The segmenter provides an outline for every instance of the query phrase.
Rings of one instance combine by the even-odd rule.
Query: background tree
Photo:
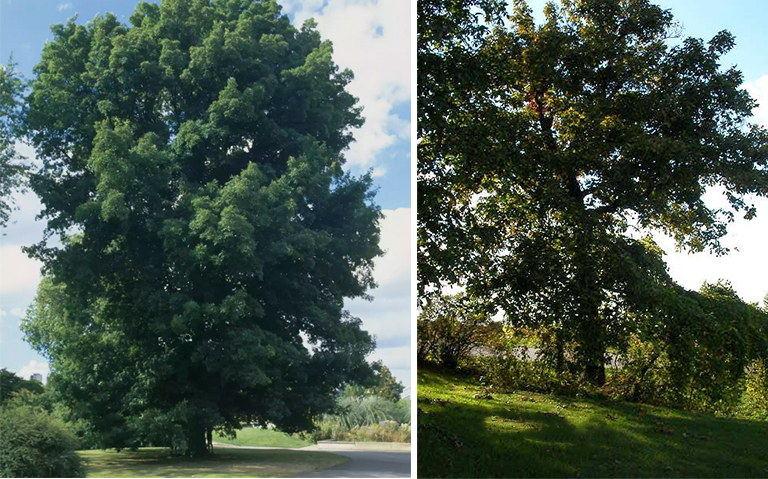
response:
[[[405,388],[402,383],[396,380],[387,366],[380,363],[374,364],[373,368],[375,372],[375,376],[376,384],[370,393],[392,401],[399,401],[402,393]]]
[[[16,130],[20,110],[21,98],[24,88],[24,82],[20,74],[16,71],[11,59],[7,65],[0,65],[0,227],[6,227],[14,204],[12,196],[13,192],[19,190],[24,184],[28,166],[21,162],[22,158],[15,149],[15,143],[18,137]]]
[[[544,23],[537,26],[525,1],[515,1],[508,26],[487,31],[463,52],[473,58],[473,74],[460,91],[450,92],[451,103],[439,105],[451,126],[449,144],[434,132],[420,130],[425,145],[440,144],[426,160],[436,173],[420,173],[419,186],[451,192],[450,208],[457,227],[448,226],[440,238],[462,238],[451,255],[469,258],[454,269],[438,258],[436,262],[450,273],[433,275],[429,281],[461,278],[471,294],[494,298],[515,321],[548,321],[560,317],[578,345],[574,357],[586,380],[603,383],[606,346],[620,331],[627,312],[652,303],[655,289],[671,285],[651,241],[638,239],[633,229],[657,229],[673,235],[681,248],[727,253],[720,241],[736,213],[750,220],[756,213],[748,195],[768,195],[768,131],[746,122],[755,103],[740,86],[743,77],[735,67],[722,72],[718,59],[733,47],[734,38],[723,31],[707,43],[691,38],[680,40],[671,14],[647,1],[571,0],[546,5]],[[707,187],[722,188],[731,210],[713,209],[701,199]],[[420,264],[436,261],[429,251],[420,251]],[[451,250],[449,241],[436,247]]]
[[[22,378],[4,368],[0,369],[0,405],[5,403],[10,399],[13,394],[18,393],[23,390],[26,390],[34,394],[39,394],[43,392],[43,385],[35,380],[27,379]]]
[[[30,180],[45,207],[46,235],[62,234],[63,247],[51,247],[46,240],[26,251],[43,262],[48,275],[23,326],[31,343],[51,360],[57,387],[74,411],[91,420],[108,446],[136,445],[136,424],[150,417],[179,431],[178,449],[193,455],[206,454],[206,433],[215,426],[230,431],[258,415],[287,431],[310,429],[312,417],[334,407],[334,393],[344,381],[364,380],[373,373],[365,358],[375,343],[342,308],[344,298],[361,297],[374,284],[371,271],[378,249],[380,209],[374,205],[370,177],[353,178],[342,170],[343,152],[352,140],[350,128],[363,124],[355,99],[344,90],[353,75],[335,67],[331,43],[322,41],[311,20],[297,31],[273,0],[253,1],[166,0],[159,4],[140,3],[126,26],[109,13],[84,25],[55,25],[36,70],[24,125],[44,165]],[[307,350],[301,334],[314,346]]]

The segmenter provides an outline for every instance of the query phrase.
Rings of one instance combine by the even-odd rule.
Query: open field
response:
[[[474,379],[439,370],[420,368],[418,374],[418,477],[768,477],[768,423],[706,416],[676,410],[637,404],[580,399],[525,392],[486,395]]]
[[[167,448],[143,448],[136,452],[124,450],[118,453],[113,450],[103,451],[79,451],[78,453],[86,462],[87,477],[290,477],[333,466],[346,462],[349,458],[331,453],[311,451],[265,450],[222,448],[216,449],[213,456],[201,459],[192,459],[170,455]]]
[[[240,446],[281,447],[290,448],[299,448],[312,445],[312,441],[308,439],[301,439],[282,432],[264,429],[254,428],[245,428],[238,431],[236,438],[232,439],[219,435],[215,433],[213,439],[216,442]]]

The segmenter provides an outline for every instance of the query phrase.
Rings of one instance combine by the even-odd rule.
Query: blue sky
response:
[[[376,262],[375,276],[380,287],[370,293],[376,298],[371,302],[355,300],[345,304],[351,313],[361,318],[366,329],[378,338],[378,347],[370,359],[381,359],[405,385],[410,384],[410,210],[411,202],[410,109],[410,4],[408,0],[313,0],[303,1],[283,0],[284,11],[296,23],[314,17],[323,38],[333,41],[337,65],[354,70],[355,79],[349,86],[349,91],[359,99],[367,123],[355,133],[356,141],[347,153],[347,168],[356,175],[372,169],[378,191],[377,201],[386,216],[382,223],[382,248],[388,253]],[[27,376],[33,372],[47,372],[45,360],[30,349],[18,328],[21,317],[34,296],[39,277],[39,265],[25,257],[20,251],[21,246],[35,243],[41,239],[44,225],[33,218],[41,208],[34,195],[26,194],[16,197],[20,210],[14,213],[0,242],[0,366]],[[65,22],[77,12],[81,25],[109,11],[126,22],[138,0],[0,0],[0,61],[6,63],[11,53],[21,72],[30,79],[46,40],[51,38],[50,25]],[[35,155],[31,149],[22,146],[21,150],[28,158]]]

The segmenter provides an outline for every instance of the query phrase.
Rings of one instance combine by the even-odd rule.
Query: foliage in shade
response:
[[[86,477],[79,456],[74,452],[77,444],[76,439],[63,423],[55,419],[45,412],[29,406],[0,408],[0,477]]]
[[[36,69],[24,126],[44,166],[32,176],[31,185],[45,206],[46,235],[62,234],[63,246],[55,247],[44,241],[26,251],[43,262],[47,276],[22,326],[34,348],[51,359],[57,388],[75,413],[90,420],[106,446],[136,446],[160,429],[185,454],[205,454],[205,434],[213,428],[229,431],[257,418],[273,422],[286,431],[307,430],[314,416],[334,407],[334,394],[345,381],[367,382],[373,373],[364,358],[375,347],[372,339],[342,307],[345,298],[363,297],[374,284],[371,271],[378,249],[380,210],[374,203],[370,176],[353,177],[343,171],[343,152],[352,140],[350,129],[363,124],[355,98],[344,90],[353,75],[333,64],[331,42],[322,41],[311,20],[296,30],[274,0],[165,0],[158,4],[141,2],[125,26],[110,13],[84,25],[56,25]]]
[[[485,297],[507,313],[509,320],[521,326],[549,325],[559,336],[559,344],[576,343],[575,361],[584,377],[597,385],[605,381],[605,349],[620,342],[632,314],[646,311],[663,292],[673,287],[659,249],[650,238],[638,238],[636,228],[660,230],[673,236],[680,247],[693,251],[728,252],[720,243],[736,213],[750,220],[756,213],[749,195],[768,196],[768,131],[747,121],[756,102],[741,87],[742,75],[736,68],[720,69],[720,59],[735,45],[733,36],[723,30],[708,42],[680,36],[671,14],[648,1],[576,0],[546,5],[543,24],[536,25],[526,1],[514,1],[508,23],[500,22],[496,2],[424,1],[419,20],[420,89],[419,132],[419,289],[424,293],[437,293],[441,281],[464,284],[470,296]],[[731,209],[713,209],[701,197],[711,186],[723,190]],[[484,12],[483,23],[472,12]]]

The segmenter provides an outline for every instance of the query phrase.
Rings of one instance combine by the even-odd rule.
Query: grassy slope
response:
[[[212,457],[201,459],[191,459],[175,456],[170,456],[168,450],[163,448],[144,448],[137,452],[123,451],[118,453],[113,450],[103,451],[77,451],[86,462],[86,472],[88,477],[289,477],[315,470],[333,466],[350,460],[343,456],[324,452],[302,451],[237,449],[216,449]]]
[[[303,440],[281,432],[255,428],[245,428],[237,432],[236,438],[232,439],[214,433],[214,441],[229,444],[240,446],[261,446],[295,448],[309,446],[313,444],[310,440]]]
[[[480,391],[475,380],[440,371],[420,369],[418,373],[418,477],[768,477],[768,423],[763,422],[717,418],[650,406],[617,402],[605,403],[524,392],[509,394],[492,394],[492,399],[474,398]]]

